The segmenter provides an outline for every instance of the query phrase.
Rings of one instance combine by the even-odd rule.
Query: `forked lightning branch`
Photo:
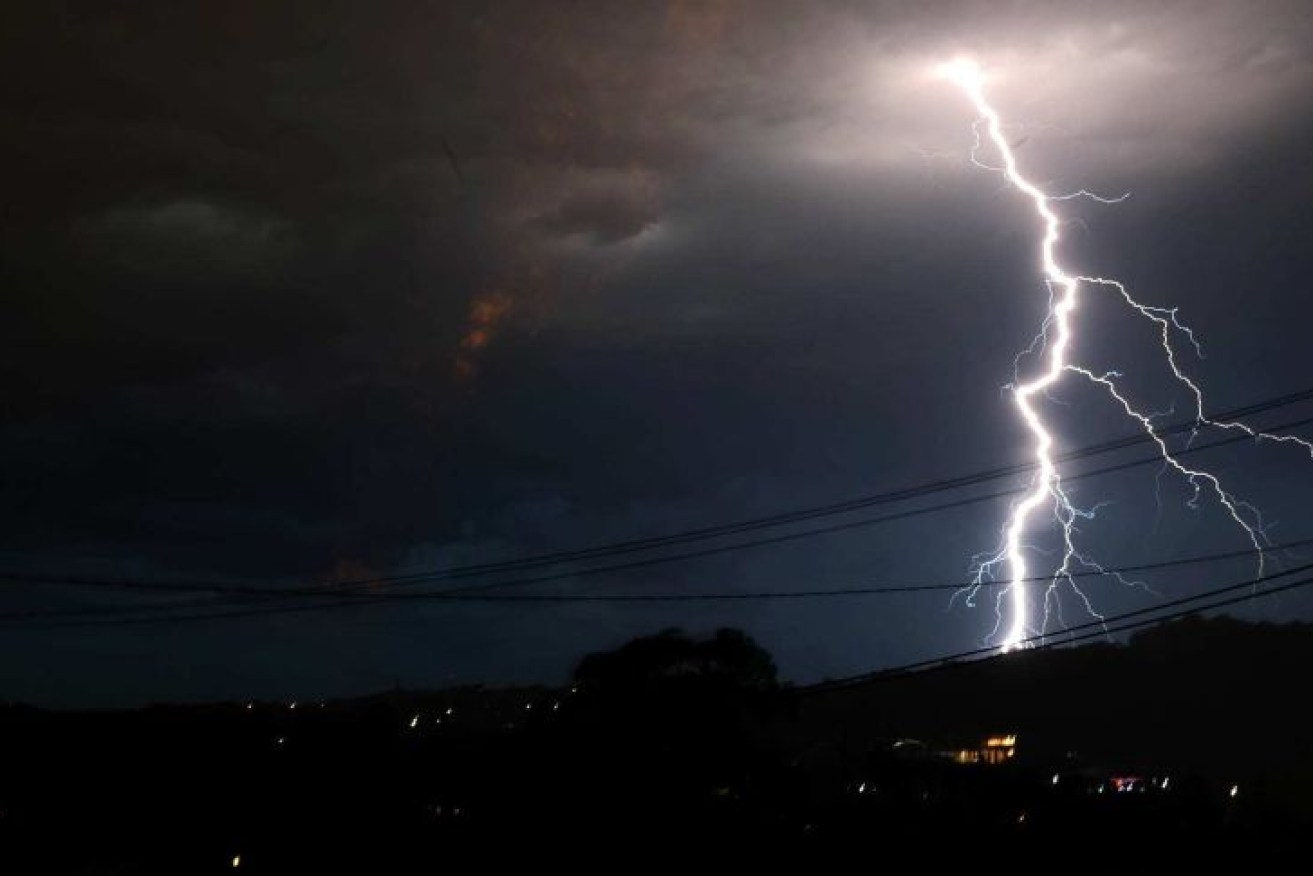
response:
[[[1227,513],[1255,549],[1259,576],[1263,575],[1264,548],[1268,544],[1259,511],[1229,491],[1214,473],[1181,464],[1155,427],[1152,417],[1132,400],[1117,371],[1098,372],[1073,359],[1072,344],[1080,329],[1079,308],[1083,294],[1115,294],[1132,313],[1155,324],[1166,366],[1191,399],[1196,430],[1205,426],[1245,432],[1256,440],[1296,444],[1313,459],[1313,443],[1294,437],[1262,433],[1242,423],[1214,421],[1205,417],[1203,390],[1182,368],[1176,347],[1183,342],[1199,348],[1192,331],[1178,319],[1176,310],[1142,304],[1117,280],[1069,273],[1059,259],[1063,222],[1055,204],[1081,196],[1112,204],[1120,199],[1103,198],[1086,191],[1057,195],[1048,194],[1022,174],[998,112],[987,99],[981,67],[968,60],[956,60],[942,67],[941,74],[964,92],[978,115],[972,161],[979,167],[998,172],[1033,206],[1039,224],[1038,245],[1042,277],[1049,291],[1049,305],[1034,346],[1041,367],[1026,376],[1018,372],[1008,390],[1018,415],[1032,439],[1036,472],[1024,496],[1014,504],[1004,525],[1000,545],[974,562],[972,586],[963,591],[970,604],[983,586],[1002,580],[995,603],[996,621],[989,638],[1004,651],[1016,649],[1049,632],[1062,587],[1068,587],[1093,617],[1102,618],[1088,597],[1075,583],[1074,571],[1101,571],[1096,562],[1082,554],[1076,542],[1076,523],[1094,512],[1077,506],[1066,491],[1054,455],[1054,441],[1042,407],[1047,392],[1069,378],[1088,381],[1101,388],[1158,448],[1166,467],[1183,477],[1193,489],[1192,507],[1209,501]],[[1062,540],[1061,558],[1048,573],[1033,577],[1028,567],[1028,538],[1039,526],[1056,523]]]

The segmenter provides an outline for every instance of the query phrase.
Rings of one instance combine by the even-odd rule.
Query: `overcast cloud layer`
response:
[[[1313,131],[1313,21],[1302,3],[1047,3],[673,2],[658,3],[423,3],[7,4],[0,16],[0,358],[5,376],[0,518],[5,569],[154,579],[323,582],[513,557],[754,517],[1022,461],[1026,448],[1001,388],[1041,322],[1046,293],[1035,272],[1034,217],[998,177],[969,165],[971,108],[934,70],[955,55],[979,59],[1028,173],[1055,191],[1132,192],[1113,208],[1070,201],[1067,256],[1079,269],[1126,279],[1150,304],[1178,305],[1208,353],[1189,364],[1221,410],[1307,388]],[[895,598],[735,603],[406,606],[191,625],[0,631],[0,697],[59,704],[108,704],[181,697],[318,696],[455,681],[561,681],[582,653],[666,626],[742,626],[774,652],[785,676],[802,682],[972,648],[990,632],[991,612],[925,594]],[[1006,504],[997,502],[772,548],[553,584],[550,593],[762,590],[961,580],[973,553],[993,547]],[[1244,546],[1211,508],[1187,509],[1188,487],[1139,469],[1081,485],[1082,501],[1114,503],[1084,527],[1091,550],[1112,565]],[[1313,485],[1313,462],[1282,449],[1235,448],[1207,458],[1265,512],[1275,542],[1313,534],[1300,500]],[[1188,410],[1163,379],[1151,332],[1095,301],[1080,352],[1093,367],[1123,369],[1156,410]],[[1097,393],[1066,385],[1052,399],[1064,448],[1128,433]],[[158,596],[17,585],[0,594],[3,613],[118,605]],[[1127,610],[1246,574],[1246,564],[1153,578],[1158,593],[1094,584],[1108,611]],[[1256,609],[1271,619],[1308,617],[1309,600],[1291,596]]]

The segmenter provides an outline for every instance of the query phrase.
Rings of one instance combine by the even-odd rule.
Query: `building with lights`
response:
[[[975,764],[998,765],[1007,763],[1015,757],[1017,737],[1016,734],[990,735],[975,746],[959,748],[952,752],[952,759],[958,764]]]

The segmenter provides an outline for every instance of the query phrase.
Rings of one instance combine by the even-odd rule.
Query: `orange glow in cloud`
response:
[[[458,379],[469,380],[478,374],[478,354],[488,346],[495,330],[512,308],[513,302],[509,295],[498,292],[480,294],[471,302],[466,321],[465,332],[458,344],[454,364],[454,372]]]

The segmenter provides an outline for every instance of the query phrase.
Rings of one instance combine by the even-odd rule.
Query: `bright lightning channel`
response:
[[[1297,444],[1313,458],[1313,443],[1291,436],[1269,435],[1237,422],[1216,422],[1205,417],[1203,391],[1181,368],[1172,339],[1184,338],[1200,353],[1194,333],[1178,319],[1176,310],[1140,304],[1118,280],[1076,275],[1064,269],[1055,253],[1061,240],[1062,221],[1052,206],[1056,202],[1082,197],[1113,204],[1127,197],[1107,198],[1085,190],[1051,196],[1020,173],[1014,151],[1004,135],[1002,118],[985,96],[983,77],[978,64],[961,58],[943,66],[940,73],[965,93],[978,115],[972,160],[977,166],[1000,173],[1032,203],[1044,230],[1039,245],[1043,277],[1050,292],[1050,305],[1040,331],[1032,345],[1017,358],[1038,350],[1046,354],[1044,369],[1022,381],[1020,374],[1008,389],[1034,444],[1033,454],[1037,469],[1030,491],[1014,506],[1004,528],[1001,548],[975,561],[974,584],[968,591],[968,601],[1005,566],[1008,578],[996,601],[996,624],[990,636],[1004,652],[1016,649],[1032,637],[1046,634],[1060,583],[1066,582],[1093,617],[1102,618],[1071,576],[1075,564],[1100,571],[1100,567],[1079,552],[1074,539],[1078,519],[1091,519],[1096,511],[1078,508],[1068,496],[1053,458],[1053,438],[1036,404],[1037,396],[1044,396],[1067,374],[1075,374],[1103,388],[1131,419],[1137,421],[1162,454],[1164,465],[1184,477],[1194,490],[1188,506],[1195,508],[1203,496],[1212,495],[1256,548],[1259,577],[1263,573],[1265,537],[1262,518],[1257,509],[1228,492],[1214,474],[1179,463],[1154,427],[1152,416],[1134,406],[1118,383],[1119,372],[1098,373],[1068,359],[1082,286],[1112,290],[1134,311],[1157,326],[1168,368],[1194,399],[1194,432],[1207,425],[1246,433],[1253,439]],[[1026,537],[1038,512],[1048,503],[1062,532],[1063,555],[1044,592],[1042,620],[1036,625],[1031,619],[1031,596],[1027,588]],[[982,122],[986,136],[1003,164],[994,167],[980,160]],[[1000,637],[1006,599],[1010,609],[1006,632]]]

